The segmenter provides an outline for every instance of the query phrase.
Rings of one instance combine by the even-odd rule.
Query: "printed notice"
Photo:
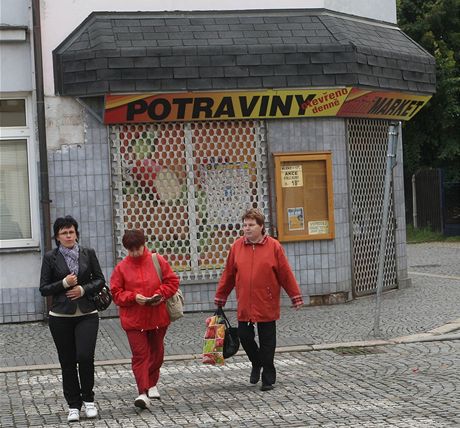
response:
[[[298,207],[294,208],[288,208],[288,226],[290,231],[299,230],[303,230],[305,229],[304,220],[304,211],[303,207]]]
[[[285,165],[281,167],[281,187],[303,187],[303,180],[302,165]]]
[[[325,220],[323,221],[309,221],[308,224],[308,231],[309,235],[328,234],[329,232],[329,221]]]

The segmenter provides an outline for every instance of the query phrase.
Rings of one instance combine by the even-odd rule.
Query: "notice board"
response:
[[[274,153],[276,200],[278,235],[280,241],[292,241],[330,239],[334,238],[333,196],[332,177],[332,161],[330,152],[307,152],[303,153]]]

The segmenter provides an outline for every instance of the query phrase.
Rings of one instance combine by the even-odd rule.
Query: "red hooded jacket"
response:
[[[287,292],[294,306],[303,304],[301,292],[288,261],[283,248],[279,242],[269,236],[265,236],[260,243],[252,244],[243,237],[236,240],[230,250],[225,269],[219,282],[215,297],[215,305],[224,306],[231,291],[235,287],[237,302],[237,316],[239,321],[264,322],[277,320],[280,316],[280,299],[281,287]]]
[[[114,303],[119,306],[119,313],[122,326],[124,330],[149,330],[170,325],[170,320],[166,307],[165,300],[174,295],[179,286],[179,279],[163,256],[157,255],[163,278],[163,282],[161,283],[154,266],[151,252],[145,247],[142,256],[136,257],[126,256],[115,268],[111,276],[110,285]],[[155,294],[161,294],[164,298],[163,302],[156,306],[140,305],[135,301],[136,293],[149,298]]]

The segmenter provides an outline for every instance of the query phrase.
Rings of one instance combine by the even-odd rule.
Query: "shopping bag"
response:
[[[238,327],[232,327],[224,312],[222,307],[218,307],[215,314],[222,317],[226,328],[225,331],[223,351],[223,355],[224,359],[228,358],[234,355],[238,352],[240,344],[238,333]]]
[[[217,365],[223,365],[224,363],[223,351],[225,334],[225,323],[222,317],[218,315],[214,315],[206,319],[206,329],[204,338],[202,363],[206,364]]]

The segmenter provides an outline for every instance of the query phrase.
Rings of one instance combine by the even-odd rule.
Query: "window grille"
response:
[[[208,122],[117,125],[110,127],[115,230],[116,257],[121,258],[125,253],[120,240],[125,229],[143,228],[148,238],[148,246],[166,257],[182,280],[215,279],[223,269],[230,245],[241,235],[241,214],[248,207],[260,208],[268,218],[267,156],[263,125],[258,121],[234,121]]]
[[[388,122],[368,119],[351,119],[347,121],[348,135],[348,145],[351,197],[352,244],[353,252],[354,293],[358,296],[375,293],[377,287],[378,265],[383,207],[386,158],[388,143]],[[393,201],[393,185],[390,187],[390,204],[385,254],[383,289],[395,288],[397,284],[395,248],[395,229]]]

